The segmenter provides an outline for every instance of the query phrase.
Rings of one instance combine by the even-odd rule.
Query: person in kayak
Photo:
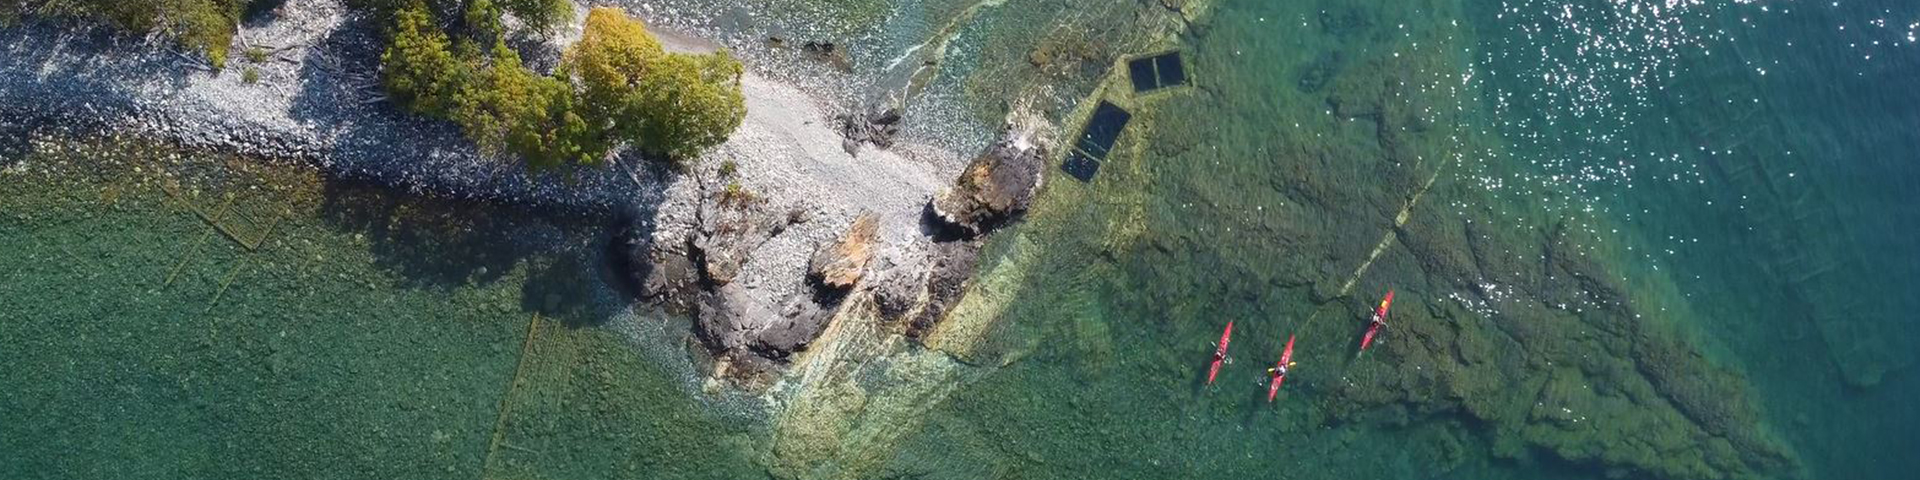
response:
[[[1373,312],[1368,324],[1368,328],[1360,343],[1360,349],[1356,353],[1356,357],[1364,352],[1373,342],[1376,336],[1386,324],[1385,320],[1389,308],[1394,297],[1394,291],[1390,290],[1379,305]]]
[[[1212,356],[1211,364],[1207,378],[1207,384],[1211,385],[1214,381],[1222,364],[1228,359],[1225,357],[1230,341],[1234,323],[1230,320],[1219,340],[1215,345],[1215,352]]]
[[[1270,381],[1277,378],[1283,377],[1288,374],[1290,369],[1294,364],[1294,362],[1290,362],[1286,364],[1267,369],[1267,373]]]

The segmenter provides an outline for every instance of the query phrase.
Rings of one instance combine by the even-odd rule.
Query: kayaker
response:
[[[1368,328],[1361,341],[1359,350],[1356,354],[1356,357],[1367,349],[1373,342],[1382,327],[1386,326],[1385,319],[1394,297],[1394,291],[1390,289],[1379,305],[1372,313]]]
[[[1215,379],[1222,364],[1226,359],[1225,355],[1230,344],[1231,336],[1234,323],[1230,320],[1219,340],[1215,345],[1216,349],[1212,357],[1211,364],[1207,378],[1208,385],[1211,385]]]
[[[1286,379],[1287,373],[1294,364],[1292,359],[1295,337],[1291,334],[1275,367],[1268,369],[1268,374],[1270,375],[1268,401],[1273,402],[1282,384]]]
[[[1287,364],[1267,369],[1267,373],[1270,380],[1276,378],[1282,377],[1288,374],[1290,367],[1294,365],[1293,361]]]

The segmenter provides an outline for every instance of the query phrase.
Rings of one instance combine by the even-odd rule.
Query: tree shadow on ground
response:
[[[33,122],[63,121],[84,126],[103,122],[109,117],[130,115],[142,107],[137,100],[142,88],[175,89],[183,87],[193,73],[209,68],[189,55],[178,53],[172,46],[107,27],[55,21],[30,21],[0,29],[0,80],[0,96],[9,102],[3,108],[17,115],[26,115]]]

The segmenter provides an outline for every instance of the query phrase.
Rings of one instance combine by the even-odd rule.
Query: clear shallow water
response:
[[[972,361],[984,366],[913,428],[878,475],[921,478],[1657,478],[1726,475],[1904,479],[1914,469],[1920,391],[1910,353],[1920,337],[1904,313],[1920,307],[1918,9],[1895,2],[1225,2],[1180,43],[1198,87],[1124,101],[1136,115],[1113,160],[1090,186],[1056,178],[1030,219],[989,246],[989,262],[1039,252],[1018,265],[1020,292]],[[296,173],[268,196],[294,213],[276,224],[273,208],[252,209],[232,240],[191,211],[221,211],[224,192],[182,203],[148,170],[153,158],[106,162],[49,155],[11,161],[0,192],[0,474],[9,477],[256,476],[261,471],[341,477],[743,478],[762,475],[765,424],[688,385],[671,333],[649,344],[648,324],[619,314],[593,268],[593,220],[488,210],[487,215],[440,217],[471,207],[406,201],[331,185]],[[930,111],[977,110],[940,123],[991,122],[1008,84],[1023,84],[1027,49],[1043,33],[1086,32],[1087,40],[1130,36],[1131,6],[1072,9],[1055,1],[981,9],[954,40],[953,67],[927,88]],[[895,5],[882,27],[829,24],[837,32],[883,45],[854,52],[857,65],[882,64],[946,25],[968,2]],[[1393,326],[1371,354],[1353,356],[1366,309],[1387,288],[1398,290]],[[1257,380],[1289,334],[1300,363],[1277,403],[1267,404]],[[1200,385],[1211,342],[1228,319],[1236,321],[1233,361],[1212,388]],[[1104,70],[1055,72],[1062,111]],[[755,31],[766,26],[713,13],[719,29]],[[796,7],[789,23],[851,13]],[[273,239],[251,253],[241,240],[258,231]],[[166,170],[221,171],[209,162]]]
[[[33,141],[30,153],[8,159],[0,191],[0,265],[0,338],[4,338],[0,434],[0,475],[9,478],[472,478],[484,476],[604,478],[644,471],[663,478],[740,478],[747,463],[725,444],[751,427],[723,418],[686,393],[686,363],[654,362],[633,341],[660,327],[613,314],[621,306],[594,280],[590,222],[562,215],[396,197],[369,187],[323,180],[311,170],[261,165],[252,160],[184,153],[135,142],[52,137]]]

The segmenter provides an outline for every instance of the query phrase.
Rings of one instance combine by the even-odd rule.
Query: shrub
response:
[[[735,181],[727,184],[721,194],[719,203],[723,205],[730,205],[743,206],[756,200],[756,196],[745,188],[739,182]]]
[[[242,78],[243,82],[247,84],[253,84],[258,82],[259,78],[259,72],[255,67],[249,66],[243,71]]]

